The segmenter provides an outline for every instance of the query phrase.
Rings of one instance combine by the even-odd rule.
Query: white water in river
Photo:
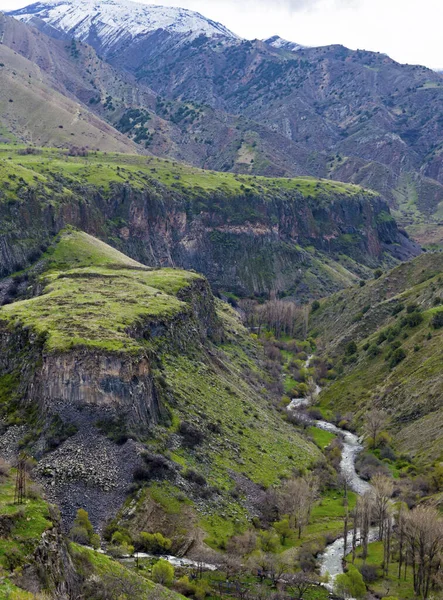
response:
[[[371,485],[367,482],[360,478],[355,469],[355,462],[358,454],[363,448],[357,435],[336,426],[326,421],[320,420],[311,420],[301,412],[300,417],[307,420],[314,426],[332,433],[341,437],[343,441],[342,457],[340,464],[340,470],[342,475],[346,477],[350,488],[359,495],[361,495],[371,490]],[[328,589],[332,589],[334,580],[337,575],[343,573],[343,566],[342,561],[344,550],[344,537],[341,537],[331,544],[327,546],[323,554],[319,556],[320,567],[320,571],[322,575],[329,573],[331,579],[328,585]],[[288,408],[291,412],[296,413],[298,409],[309,406],[310,402],[305,398],[297,398],[292,400]],[[377,534],[376,529],[370,529],[369,541],[375,541]],[[348,532],[348,541],[347,548],[351,548],[352,537],[353,531]],[[305,365],[308,369],[312,356],[311,355],[307,360]],[[316,386],[316,396],[320,393],[321,388]]]

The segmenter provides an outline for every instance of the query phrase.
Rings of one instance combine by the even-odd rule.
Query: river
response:
[[[371,485],[358,476],[355,467],[355,462],[358,454],[363,448],[357,435],[353,433],[338,427],[328,421],[309,419],[302,410],[310,405],[310,401],[305,398],[296,398],[291,401],[288,409],[317,428],[325,430],[341,437],[343,445],[340,467],[341,474],[347,478],[349,488],[361,496],[371,490]],[[325,551],[318,557],[321,575],[329,574],[330,580],[326,587],[332,591],[335,577],[343,572],[342,560],[344,549],[344,537],[340,537],[326,547]],[[196,567],[200,564],[189,559],[172,556],[162,556],[169,562],[175,566]],[[375,541],[378,531],[374,528],[370,530],[369,541]],[[211,564],[203,564],[203,568],[210,570],[216,570],[218,566]],[[353,531],[348,532],[348,542],[347,547],[351,548]],[[317,384],[313,396],[316,397],[321,392],[321,388]],[[139,558],[147,558],[153,555],[139,553]],[[307,369],[313,357],[309,356],[305,364]],[[134,556],[125,560],[135,561]]]
[[[300,410],[309,406],[310,402],[305,398],[295,398],[291,402],[287,409],[296,414],[298,412],[300,417],[309,421],[309,423],[316,427],[330,432],[341,437],[343,444],[342,455],[340,465],[341,474],[347,479],[349,487],[360,496],[371,490],[371,485],[358,476],[355,467],[355,462],[358,454],[363,448],[357,435],[338,427],[331,423],[323,420],[316,420],[310,419]],[[326,547],[324,553],[319,556],[320,569],[321,575],[330,574],[330,581],[327,587],[332,590],[335,577],[339,574],[343,573],[343,568],[342,561],[344,549],[344,537],[341,537]],[[369,541],[374,541],[377,537],[377,529],[370,529]],[[352,529],[348,534],[348,542],[347,547],[351,549],[352,536],[353,534]],[[309,356],[304,366],[308,369],[313,356]],[[321,388],[317,385],[315,390],[314,397],[321,393]]]

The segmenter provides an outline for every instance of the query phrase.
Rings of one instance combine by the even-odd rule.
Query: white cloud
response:
[[[221,22],[238,34],[251,39],[269,37],[276,34],[293,41],[306,45],[342,44],[351,48],[358,48],[383,52],[399,61],[443,68],[443,46],[441,28],[443,21],[443,0],[162,0],[142,0],[147,4],[151,3],[183,6],[200,12],[206,16]],[[27,5],[26,0],[0,0],[0,11]]]

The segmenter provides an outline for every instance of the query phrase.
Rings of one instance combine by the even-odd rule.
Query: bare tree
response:
[[[439,513],[435,508],[427,506],[419,506],[414,509],[405,515],[405,537],[409,553],[413,571],[413,581],[415,594],[422,599],[428,599],[432,579],[438,572],[441,568],[441,554],[443,551],[443,521]]]
[[[367,558],[370,526],[373,512],[373,498],[371,493],[368,492],[357,499],[357,503],[354,520],[353,549],[353,563],[355,559],[355,550],[356,541],[355,539],[356,531],[359,527],[362,549],[362,557],[364,561]]]
[[[380,473],[376,473],[371,480],[373,487],[373,494],[374,516],[378,524],[379,531],[378,535],[379,541],[383,541],[385,524],[388,516],[388,508],[390,499],[392,496],[394,487],[393,484],[392,479]]]
[[[344,537],[343,560],[347,556],[348,544],[349,520],[349,510],[348,491],[350,484],[351,480],[351,476],[347,473],[343,473],[340,478],[340,482],[343,487],[344,495],[343,504],[345,508],[344,525]]]
[[[289,592],[291,598],[295,598],[297,600],[302,600],[309,589],[314,585],[318,584],[318,581],[313,574],[307,574],[303,572],[298,572],[285,577],[286,583],[285,589]]]
[[[301,538],[303,528],[308,524],[313,504],[317,498],[319,485],[318,478],[311,474],[308,476],[290,479],[283,485],[280,493],[279,500],[280,510],[282,514],[288,515],[292,527],[298,529],[299,538]]]
[[[366,416],[364,427],[364,432],[366,437],[370,439],[372,447],[375,448],[377,443],[377,438],[381,431],[387,427],[388,421],[388,415],[383,411],[375,408],[370,410]]]

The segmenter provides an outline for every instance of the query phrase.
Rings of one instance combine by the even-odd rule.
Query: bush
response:
[[[434,315],[431,321],[431,324],[434,329],[439,329],[443,327],[443,311],[440,311],[435,314]]]
[[[70,536],[71,540],[79,544],[86,545],[90,544],[89,543],[89,536],[87,531],[84,527],[78,526],[73,526],[70,531]]]
[[[340,574],[336,577],[334,585],[334,591],[341,597],[351,597],[358,600],[364,598],[366,594],[366,586],[363,580],[362,574],[352,565],[350,565],[349,569],[346,573]]]
[[[188,469],[183,475],[185,479],[200,486],[205,486],[207,482],[204,476],[196,472],[196,471],[192,469]]]
[[[357,350],[357,346],[355,342],[356,341],[352,341],[348,343],[345,350],[346,355],[349,356],[356,354]]]
[[[378,576],[377,571],[377,567],[373,565],[365,564],[364,564],[360,566],[359,570],[362,576],[365,583],[367,584],[371,584],[375,582],[377,580]]]
[[[406,307],[407,314],[411,314],[415,312],[418,312],[420,309],[418,305],[414,303],[410,304]]]
[[[183,422],[180,424],[179,431],[180,435],[183,437],[185,445],[192,448],[202,443],[204,439],[204,435],[202,431],[190,423]]]
[[[92,536],[94,535],[93,527],[89,519],[89,514],[83,509],[79,509],[77,512],[76,517],[74,521],[73,526],[70,531],[70,536],[72,540],[80,544],[87,545],[91,543]]]
[[[159,560],[154,566],[152,570],[152,578],[155,582],[166,586],[170,586],[174,579],[174,568],[170,563],[165,560]]]
[[[402,327],[407,326],[411,327],[412,328],[418,326],[423,320],[423,316],[420,312],[416,311],[410,313],[401,320],[401,323]]]
[[[314,300],[311,306],[311,308],[312,312],[313,312],[317,311],[320,307],[320,302],[318,300]]]
[[[367,350],[367,353],[370,358],[374,358],[380,354],[381,352],[380,348],[375,344],[371,344]]]
[[[392,310],[392,315],[394,316],[401,312],[404,308],[404,304],[400,303],[400,304],[395,305]]]
[[[407,355],[404,349],[402,348],[397,348],[393,353],[390,358],[389,367],[392,369],[405,359]]]
[[[134,480],[139,482],[148,481],[154,478],[159,479],[163,479],[167,477],[171,470],[171,465],[167,459],[162,455],[153,454],[148,452],[143,452],[141,455],[145,464],[145,465],[136,467],[133,473]]]
[[[141,532],[139,537],[135,544],[136,550],[148,553],[157,554],[162,554],[170,550],[172,546],[172,541],[168,538],[164,537],[161,533],[153,533]]]

